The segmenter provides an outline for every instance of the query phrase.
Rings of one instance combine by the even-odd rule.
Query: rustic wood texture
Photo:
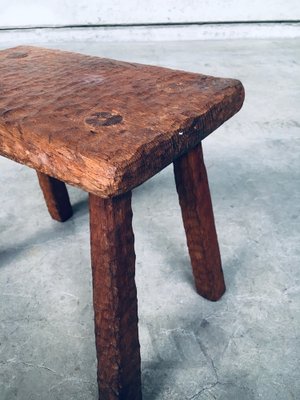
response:
[[[132,227],[131,192],[110,199],[102,199],[90,193],[90,217],[91,239],[91,250],[93,281],[93,298],[95,314],[95,323],[96,343],[98,362],[98,374],[99,394],[100,400],[141,400],[140,346],[138,337],[137,296],[135,281],[135,263],[134,238]]]
[[[176,184],[187,240],[188,247],[192,265],[196,288],[199,294],[208,299],[214,301],[218,300],[225,291],[225,286],[218,243],[210,194],[206,170],[203,158],[202,147],[201,143],[188,153],[180,157],[174,161],[174,169]]]
[[[102,197],[111,197],[128,191],[152,176],[179,156],[192,148],[240,109],[244,98],[243,85],[238,80],[216,78],[203,75],[158,67],[117,61],[67,52],[22,46],[0,52],[0,154],[32,167],[39,171]]]
[[[40,172],[37,172],[38,180],[44,196],[48,210],[52,218],[60,222],[64,222],[71,217],[73,213],[68,194],[66,186],[64,183],[54,178],[44,174]]]

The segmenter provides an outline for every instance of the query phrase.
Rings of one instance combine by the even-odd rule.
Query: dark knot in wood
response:
[[[89,117],[85,119],[86,123],[93,126],[94,127],[115,125],[121,123],[123,118],[122,116],[117,114],[113,114],[109,112],[96,112]]]
[[[15,59],[24,58],[28,56],[28,53],[24,52],[14,52],[9,54],[8,54],[6,58],[11,59]]]

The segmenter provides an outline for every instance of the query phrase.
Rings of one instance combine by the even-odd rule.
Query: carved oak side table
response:
[[[244,93],[242,84],[237,80],[217,78],[158,67],[123,62],[61,51],[24,46],[0,51],[0,154],[35,169],[51,216],[58,221],[65,221],[73,214],[64,181],[89,192],[92,268],[99,393],[101,400],[141,400],[140,355],[138,334],[137,297],[134,277],[135,269],[134,237],[132,227],[131,190],[173,162],[177,188],[196,287],[199,294],[210,300],[217,301],[225,291],[225,287],[206,172],[202,154],[201,141],[239,110],[243,103]]]

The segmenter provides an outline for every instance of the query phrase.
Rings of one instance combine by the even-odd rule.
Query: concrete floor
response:
[[[299,84],[300,40],[270,41],[245,41],[145,43],[46,43],[50,46],[126,60],[156,64],[214,75],[239,78],[246,88],[246,101],[241,112],[204,141],[204,146],[227,287],[227,291],[221,301],[212,303],[198,296],[195,292],[171,166],[134,191],[133,200],[137,263],[136,279],[138,288],[144,400],[287,400],[300,398],[299,288],[300,140],[300,89]],[[0,218],[1,233],[0,244],[0,400],[97,400],[96,372],[91,291],[87,194],[75,188],[69,188],[76,215],[64,225],[53,221],[49,217],[33,170],[2,158],[0,162],[1,201]]]

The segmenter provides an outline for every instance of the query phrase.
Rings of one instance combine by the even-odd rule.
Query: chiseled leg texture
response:
[[[137,295],[135,280],[135,264],[134,237],[132,227],[131,192],[113,198],[104,199],[91,194],[89,198],[90,210],[91,246],[92,273],[93,277],[93,298],[95,317],[96,346],[98,362],[98,374],[99,396],[100,400],[138,400],[142,399],[141,390],[141,369],[140,348],[138,336]]]
[[[69,197],[65,183],[47,175],[37,171],[38,180],[44,196],[48,210],[52,218],[60,222],[64,222],[72,216],[72,207],[70,203]]]
[[[176,185],[179,198],[190,257],[196,286],[198,293],[209,300],[216,301],[221,297],[225,290],[225,286],[217,237],[211,200],[206,170],[203,158],[201,142],[199,145],[179,158],[174,162],[174,169]]]

